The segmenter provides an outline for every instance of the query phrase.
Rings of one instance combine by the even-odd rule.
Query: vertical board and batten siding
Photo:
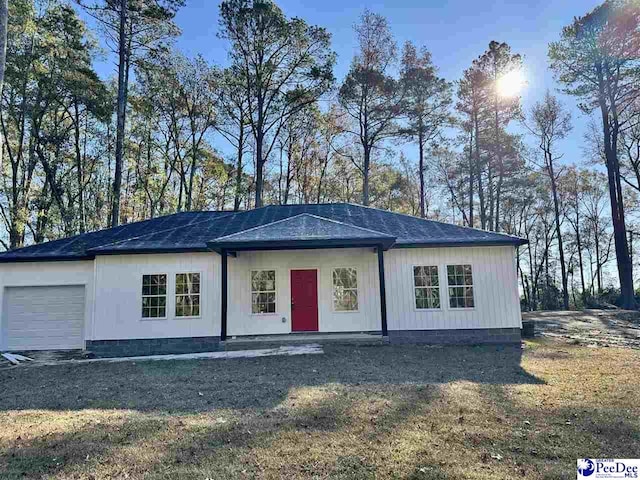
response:
[[[87,340],[106,340],[220,336],[220,301],[221,263],[219,254],[205,253],[118,255],[97,256],[94,261],[46,262],[4,264],[0,266],[0,302],[2,314],[0,321],[0,349],[7,349],[7,331],[6,290],[16,287],[84,286],[85,301],[83,323],[83,337]],[[514,251],[513,247],[467,247],[461,248],[395,248],[384,253],[387,296],[388,330],[423,330],[501,328],[519,328],[521,324]],[[291,300],[290,269],[318,269],[319,332],[379,331],[381,326],[378,270],[376,253],[371,249],[324,249],[320,250],[306,250],[239,252],[237,258],[229,257],[229,296],[228,335],[247,335],[291,333]],[[445,268],[447,264],[471,264],[473,268],[475,309],[449,309]],[[415,310],[413,271],[414,265],[438,265],[442,310],[434,311]],[[251,314],[251,295],[250,272],[255,269],[276,269],[277,309],[276,314],[256,315]],[[201,314],[197,317],[175,317],[175,277],[176,273],[201,273]],[[333,308],[332,270],[337,267],[356,267],[358,274],[358,292],[359,310],[355,312],[336,312]],[[142,274],[167,274],[167,317],[163,319],[142,319]]]
[[[94,297],[94,261],[62,261],[60,262],[41,262],[7,263],[0,265],[0,301],[1,311],[0,322],[0,350],[8,348],[9,341],[8,336],[8,319],[7,290],[19,287],[60,287],[73,286],[84,287],[85,295],[83,317],[83,337],[91,328]]]
[[[476,329],[487,328],[521,328],[521,318],[514,247],[500,247],[416,248],[398,248],[385,252],[385,273],[387,296],[388,330]],[[475,308],[470,309],[453,309],[449,307],[446,269],[446,265],[472,264]],[[413,266],[427,266],[437,264],[439,275],[441,310],[419,310],[415,308],[413,276]]]
[[[381,327],[378,268],[376,253],[371,249],[322,249],[320,250],[303,250],[248,252],[238,252],[237,258],[229,257],[229,291],[228,332],[230,336],[239,335],[282,334],[291,332],[291,300],[290,269],[318,269],[318,307],[320,332],[346,332],[379,331]],[[336,312],[333,308],[333,295],[332,270],[337,267],[356,267],[358,275],[358,296],[359,308],[357,312]],[[260,269],[276,271],[276,314],[251,314],[251,292],[250,271]]]
[[[95,302],[93,330],[86,337],[91,340],[105,340],[220,336],[220,256],[212,252],[206,253],[151,254],[125,255],[108,255],[96,257],[96,284],[99,292]],[[167,274],[167,317],[162,319],[142,318],[142,276],[146,274]],[[200,294],[201,310],[199,317],[175,317],[175,275],[179,273],[200,273]]]

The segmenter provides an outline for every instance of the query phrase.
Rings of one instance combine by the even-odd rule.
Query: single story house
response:
[[[456,343],[519,342],[521,319],[515,256],[522,239],[508,235],[462,227],[353,204],[334,204],[270,206],[242,212],[184,212],[0,253],[0,351],[18,351],[42,349],[87,349],[99,355],[205,351],[220,348],[228,337],[317,332],[370,332],[387,337],[390,343]]]

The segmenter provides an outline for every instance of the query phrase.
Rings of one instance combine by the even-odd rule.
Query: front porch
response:
[[[389,235],[309,215],[304,214],[265,226],[248,230],[209,242],[208,247],[221,255],[221,323],[220,340],[228,345],[259,343],[272,345],[293,343],[326,342],[373,342],[379,344],[387,334],[387,321],[384,264],[384,253],[396,239]]]

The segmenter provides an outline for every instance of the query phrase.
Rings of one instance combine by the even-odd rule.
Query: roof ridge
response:
[[[244,233],[255,230],[286,221],[292,220],[292,219],[308,214],[305,212],[289,217],[281,218],[283,219],[276,220],[267,224],[259,225],[242,230],[237,231],[233,233],[218,237],[211,240],[213,242],[233,236],[242,233]],[[271,205],[262,207],[260,208],[265,208],[270,206]]]
[[[292,220],[299,217],[306,216],[347,227],[367,232],[373,233],[379,236],[384,236],[390,238],[397,238],[392,235],[387,234],[383,232],[378,231],[358,226],[343,222],[307,212],[303,212],[292,216],[279,219],[269,223],[252,227],[213,239],[210,242],[214,243],[218,241],[227,239],[231,237],[267,227],[284,222]]]
[[[141,239],[141,238],[157,234],[171,231],[190,226],[198,225],[207,222],[216,222],[227,217],[241,213],[247,213],[245,212],[229,212],[229,215],[224,215],[214,219],[208,219],[195,222],[191,222],[184,225],[174,227],[147,233],[140,235],[130,237],[113,242],[110,242],[92,247],[86,250],[88,252],[104,247],[115,245],[129,241]],[[173,215],[176,215],[184,212],[179,212]],[[199,213],[205,213],[204,211]]]
[[[342,225],[352,228],[369,232],[375,233],[379,235],[386,236],[390,238],[397,238],[392,235],[382,232],[364,227],[359,226],[333,219],[314,214],[308,213],[304,213],[304,215],[308,215],[312,217],[320,219]]]
[[[493,234],[508,237],[521,239],[516,235],[486,230],[479,228],[449,223],[442,221],[418,217],[413,215],[408,214],[399,212],[395,212],[365,205],[357,204],[350,202],[343,202],[346,204],[359,207],[382,212],[384,213],[404,216],[410,218],[417,220],[435,223],[443,225],[452,226],[463,229],[471,230],[479,232]]]

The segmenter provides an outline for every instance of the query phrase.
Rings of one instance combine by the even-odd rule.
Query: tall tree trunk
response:
[[[318,204],[320,204],[322,199],[322,191],[327,170],[329,161],[329,150],[327,150],[327,153],[323,162],[318,182],[318,186],[316,202]]]
[[[287,141],[287,165],[285,177],[285,184],[282,196],[282,201],[281,203],[285,205],[288,204],[293,176],[292,171],[292,162],[296,160],[294,160],[294,139],[290,134]]]
[[[549,249],[545,249],[543,261],[544,262],[545,280],[545,287],[547,292],[550,285],[549,282],[550,278],[549,263]],[[545,245],[550,245],[551,241],[549,237],[549,231],[547,228],[546,220],[544,226],[545,231],[544,233],[545,241]]]
[[[486,225],[488,230],[493,230],[493,223],[495,206],[494,201],[494,184],[493,180],[494,178],[492,160],[489,155],[487,158],[487,201],[489,209],[489,213],[486,219]]]
[[[495,210],[494,227],[494,231],[498,232],[500,229],[500,211],[501,199],[503,183],[503,172],[499,170],[499,175],[498,182],[496,188],[496,194],[495,203],[496,205]]]
[[[115,168],[113,186],[111,221],[111,228],[119,225],[120,207],[120,196],[122,177],[122,169],[124,149],[124,141],[126,114],[127,92],[128,74],[129,62],[127,22],[128,4],[128,0],[120,0],[120,18],[118,46],[119,55],[118,72],[117,117],[115,157]]]
[[[180,166],[179,181],[179,190],[177,207],[177,211],[180,212],[182,211],[183,200],[184,192],[184,187],[185,183],[184,180],[184,169],[182,165]]]
[[[419,151],[419,169],[420,191],[420,214],[421,218],[426,218],[425,205],[425,182],[424,149],[424,135],[422,121],[419,127],[418,137]]]
[[[0,99],[2,94],[3,89],[6,60],[7,39],[8,17],[8,0],[0,0]],[[0,171],[2,171],[4,142],[2,130],[0,130]]]
[[[38,203],[38,207],[36,225],[35,231],[33,235],[33,240],[35,244],[41,243],[45,240],[49,217],[49,209],[52,203],[49,199],[49,182],[44,182]]]
[[[0,0],[0,94],[2,91],[4,77],[6,61],[7,37],[8,21],[8,0]]]
[[[192,142],[191,155],[191,161],[187,194],[185,209],[189,212],[192,208],[193,198],[193,185],[194,181],[197,162],[197,155],[199,146],[196,137],[196,127],[195,122],[193,117],[194,113],[191,113],[191,138]]]
[[[478,191],[480,215],[480,221],[482,230],[486,228],[486,210],[482,177],[482,171],[480,151],[479,132],[479,124],[478,113],[474,112],[474,129],[475,157],[475,163],[478,186]]]
[[[278,202],[281,206],[283,203],[283,194],[284,188],[283,190],[284,176],[285,175],[284,168],[284,145],[280,143],[279,150],[279,164],[278,187]]]
[[[469,150],[469,226],[474,228],[474,175],[475,169],[473,159],[473,131],[474,130],[470,129]]]
[[[596,264],[596,269],[597,291],[598,294],[602,293],[602,281],[600,269],[601,264],[600,261],[600,254],[599,243],[600,237],[597,233],[594,237],[595,242]]]
[[[363,186],[362,203],[365,207],[369,205],[369,195],[370,165],[371,146],[365,144],[364,152],[363,177]]]
[[[604,146],[608,178],[608,183],[614,233],[614,239],[620,287],[621,287],[622,307],[626,309],[635,309],[635,302],[633,284],[632,269],[627,240],[623,201],[617,147],[617,138],[618,130],[616,112],[612,111],[613,123],[611,120],[604,95],[603,88],[601,88],[600,104],[603,124]]]
[[[497,232],[499,229],[499,223],[500,207],[502,188],[504,173],[503,163],[502,146],[500,135],[499,120],[499,105],[497,89],[494,95],[494,116],[495,144],[494,146],[497,159],[498,179],[496,190],[495,205],[495,210],[493,215],[493,230]],[[497,70],[494,69],[495,74],[497,75]]]
[[[244,123],[241,119],[239,123],[239,128],[238,141],[236,165],[236,175],[234,197],[234,211],[239,211],[242,197],[242,187],[243,165],[244,139]]]
[[[533,251],[532,251],[529,232],[527,230],[526,236],[528,243],[527,245],[529,261],[529,266],[531,282],[531,287],[528,286],[530,293],[529,297],[530,299],[530,306],[532,311],[537,310],[537,296],[538,292],[537,287],[537,277],[535,274],[535,265]],[[527,278],[525,275],[525,279]]]
[[[263,204],[263,170],[265,161],[263,159],[263,136],[258,126],[258,131],[255,136],[256,143],[255,147],[256,151],[256,170],[255,193],[255,208],[260,208]]]
[[[77,99],[74,99],[74,137],[76,161],[76,174],[78,193],[78,219],[79,233],[85,233],[86,229],[85,207],[84,194],[84,188],[85,182],[84,177],[83,158],[81,149],[80,114]]]
[[[544,152],[547,159],[547,164],[551,185],[553,198],[556,229],[556,234],[558,242],[558,246],[563,290],[563,306],[565,310],[569,310],[569,298],[567,273],[564,254],[560,220],[560,215],[559,202],[557,192],[557,187],[553,164],[553,160],[551,151],[549,146]]]
[[[284,205],[288,204],[292,180],[291,169],[291,160],[289,156],[287,163],[285,178],[285,184],[282,196],[282,204]]]
[[[581,298],[584,304],[586,297],[586,292],[585,283],[584,270],[582,250],[582,245],[580,233],[579,220],[579,213],[576,204],[576,220],[575,227],[576,237],[576,241],[578,252],[579,264],[581,284]]]

